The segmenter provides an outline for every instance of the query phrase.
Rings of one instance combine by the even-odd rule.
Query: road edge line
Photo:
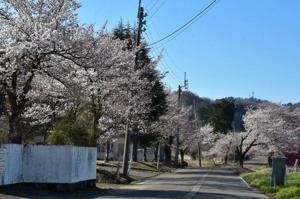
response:
[[[243,178],[239,176],[239,177],[248,188],[250,189],[251,187]]]

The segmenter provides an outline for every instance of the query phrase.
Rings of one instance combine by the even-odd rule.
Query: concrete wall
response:
[[[4,145],[7,149],[7,155],[8,161],[6,161],[6,168],[8,168],[3,175],[0,174],[1,180],[0,185],[19,183],[72,183],[89,180],[96,179],[96,148],[67,146],[53,146],[31,145]]]

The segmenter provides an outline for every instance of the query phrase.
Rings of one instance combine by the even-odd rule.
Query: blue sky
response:
[[[167,40],[152,46],[152,57],[157,56],[162,50],[163,58],[158,66],[159,70],[169,72],[163,81],[175,91],[182,84],[185,71],[189,82],[189,90],[203,97],[218,99],[229,96],[247,98],[252,91],[255,97],[278,103],[300,102],[300,0],[220,0],[185,31],[170,41]],[[153,43],[173,32],[191,19],[214,0],[142,0],[142,5],[148,14],[146,31],[142,34],[147,43]],[[89,24],[93,22],[98,29],[108,20],[107,30],[111,31],[121,19],[132,24],[137,23],[138,0],[79,0],[83,7],[78,10],[80,20]]]

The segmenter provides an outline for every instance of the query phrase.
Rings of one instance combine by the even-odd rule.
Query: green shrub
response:
[[[66,133],[60,130],[53,130],[49,136],[47,142],[48,144],[53,145],[73,145],[73,144],[70,139]]]
[[[76,118],[73,114],[67,114],[67,115],[63,117],[59,120],[54,123],[52,132],[49,136],[48,140],[48,144],[59,145],[68,145],[85,146],[89,146],[89,127],[88,129],[89,124],[85,120]]]
[[[9,141],[9,133],[6,131],[0,130],[0,143],[3,144],[9,143],[10,139]]]

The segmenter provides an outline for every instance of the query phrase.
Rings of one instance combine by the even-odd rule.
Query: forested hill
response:
[[[198,124],[202,126],[208,123],[208,121],[214,120],[220,120],[218,117],[224,118],[229,121],[230,125],[229,130],[241,131],[243,130],[242,117],[245,113],[248,106],[252,106],[256,107],[258,104],[269,101],[260,99],[254,98],[241,98],[227,97],[220,99],[214,100],[207,98],[203,97],[199,97],[199,96],[189,91],[184,91],[181,95],[181,103],[185,106],[189,107],[190,106],[195,107]],[[299,107],[300,103],[291,104],[293,103],[289,103],[285,106],[290,106],[293,108]],[[195,118],[192,115],[191,118]]]

